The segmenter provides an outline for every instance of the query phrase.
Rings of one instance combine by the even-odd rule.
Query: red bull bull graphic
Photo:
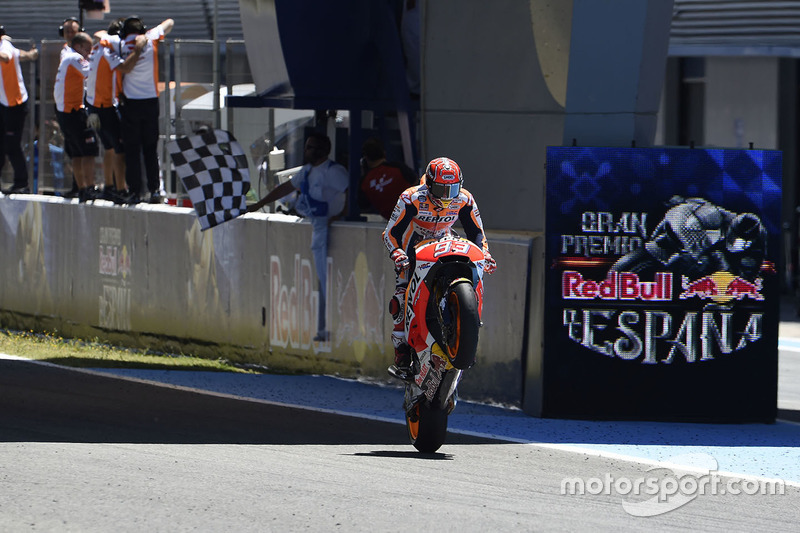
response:
[[[733,300],[740,300],[747,298],[763,301],[764,297],[761,293],[763,284],[762,279],[758,278],[751,282],[727,272],[720,271],[696,280],[691,280],[685,276],[682,277],[682,285],[683,291],[678,298],[687,299],[695,297],[701,299],[709,299],[721,304],[729,303]]]
[[[546,416],[710,420],[772,420],[776,411],[778,277],[771,266],[780,254],[780,153],[775,151],[606,148],[549,148],[547,166],[547,193],[544,349],[542,359],[542,414]],[[731,384],[760,391],[757,399],[728,398]]]

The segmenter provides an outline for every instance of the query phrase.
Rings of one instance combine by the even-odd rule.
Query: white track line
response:
[[[0,353],[0,359],[19,360],[55,368],[65,369],[90,375],[106,377],[189,392],[205,394],[210,396],[254,402],[269,405],[351,417],[404,425],[404,420],[361,413],[281,402],[212,391],[140,378],[116,375],[109,372],[63,366],[51,363]],[[597,457],[617,460],[687,472],[707,474],[707,470],[661,461],[583,447],[577,445],[540,442],[489,433],[478,432],[469,430],[448,429],[449,432],[489,439],[527,445]],[[800,488],[800,482],[789,481],[748,474],[725,471],[715,471],[716,475],[746,480],[767,481],[779,481],[789,486]]]

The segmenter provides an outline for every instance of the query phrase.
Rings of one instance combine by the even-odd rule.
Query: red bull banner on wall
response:
[[[552,417],[736,422],[773,421],[776,416],[779,286],[775,265],[780,253],[781,155],[778,151],[713,149],[552,147],[547,150],[545,310],[542,397],[542,415]]]

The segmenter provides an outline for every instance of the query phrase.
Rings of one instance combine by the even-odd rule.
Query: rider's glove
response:
[[[496,262],[488,251],[484,251],[484,271],[490,274],[494,273],[497,267]]]
[[[395,262],[395,268],[397,272],[401,272],[407,269],[410,265],[408,256],[400,249],[398,248],[391,252],[390,258]]]

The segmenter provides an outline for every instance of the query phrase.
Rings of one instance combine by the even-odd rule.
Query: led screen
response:
[[[588,418],[712,421],[774,421],[777,395],[777,344],[779,279],[775,267],[780,252],[781,154],[777,151],[671,148],[602,148],[552,147],[547,150],[546,177],[546,253],[543,382],[542,416]]]

